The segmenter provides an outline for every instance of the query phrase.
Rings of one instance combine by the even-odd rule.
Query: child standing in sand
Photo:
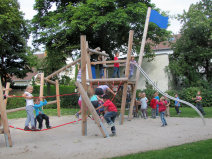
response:
[[[25,125],[24,130],[30,130],[29,125],[30,121],[31,123],[31,130],[36,130],[35,125],[34,117],[33,108],[34,105],[32,91],[33,93],[33,87],[29,85],[30,86],[27,86],[26,90],[22,96],[26,99],[26,106],[27,118],[25,122]]]
[[[158,102],[159,107],[160,117],[162,122],[162,126],[161,127],[167,126],[167,123],[165,117],[166,106],[167,104],[164,97],[161,97],[160,100],[159,104]]]

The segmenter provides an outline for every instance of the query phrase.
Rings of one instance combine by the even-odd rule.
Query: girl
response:
[[[147,94],[143,93],[141,95],[141,101],[140,99],[141,105],[141,112],[145,120],[146,118],[147,120],[148,115],[147,114],[147,106],[148,98],[147,100],[146,95]]]
[[[164,97],[161,97],[160,100],[159,104],[158,102],[159,107],[160,117],[162,122],[162,126],[161,127],[167,126],[167,123],[165,117],[166,106],[167,104]]]
[[[34,105],[32,91],[33,93],[33,87],[31,86],[27,86],[26,90],[22,96],[26,99],[26,106],[27,118],[25,122],[25,126],[24,130],[30,130],[29,125],[30,121],[31,123],[31,130],[36,130],[35,125],[34,115],[33,111],[33,107]]]

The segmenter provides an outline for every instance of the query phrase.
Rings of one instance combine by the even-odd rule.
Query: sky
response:
[[[182,14],[184,10],[187,11],[188,11],[190,5],[200,1],[201,0],[151,0],[151,3],[153,3],[157,6],[156,7],[161,9],[161,11],[164,11],[169,13],[169,15],[174,16],[172,15]],[[35,2],[35,0],[18,0],[20,4],[21,10],[25,15],[24,17],[27,19],[32,19],[32,18],[36,13],[37,12],[33,10],[33,6]],[[171,31],[175,34],[179,33],[181,26],[180,22],[175,19],[171,18],[169,18],[170,26],[166,29]],[[28,43],[31,43],[31,39],[30,39]]]

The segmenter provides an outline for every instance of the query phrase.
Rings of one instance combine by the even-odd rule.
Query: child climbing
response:
[[[164,97],[161,97],[160,100],[160,102],[158,102],[159,108],[160,116],[162,123],[161,127],[167,126],[167,123],[165,118],[166,104],[167,104]]]
[[[115,119],[117,115],[117,109],[115,105],[110,100],[108,95],[104,95],[103,98],[104,104],[97,108],[96,110],[101,109],[99,108],[105,107],[105,113],[104,118],[108,124],[111,128],[112,135],[111,133],[110,136],[114,136],[116,135],[115,120]]]
[[[196,104],[196,108],[203,114],[201,115],[205,115],[205,114],[202,104],[202,100],[201,93],[202,92],[198,91],[196,97],[197,98],[192,98],[192,100],[195,100]]]
[[[26,99],[26,106],[27,118],[25,122],[25,125],[24,130],[30,130],[29,125],[30,121],[31,123],[31,130],[36,130],[35,125],[34,117],[33,108],[34,105],[32,91],[33,93],[33,86],[29,86],[31,85],[27,86],[26,90],[22,96]]]
[[[36,120],[37,120],[39,124],[38,128],[39,128],[40,131],[42,128],[43,118],[46,122],[46,128],[49,129],[52,127],[49,125],[49,117],[45,114],[44,113],[42,109],[43,106],[47,104],[47,101],[46,100],[42,101],[41,102],[40,98],[36,98],[35,101],[34,107],[36,115]]]
[[[120,77],[120,72],[119,67],[119,63],[114,63],[114,72],[112,77],[115,78],[116,74],[119,79]],[[114,61],[117,61],[119,56],[119,52],[116,52],[115,54]]]
[[[97,95],[104,95],[105,94],[107,90],[113,94],[115,97],[116,93],[114,92],[112,92],[114,91],[110,89],[109,86],[105,85],[100,85],[96,88],[95,93]]]

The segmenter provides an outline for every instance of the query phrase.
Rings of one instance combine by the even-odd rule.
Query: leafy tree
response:
[[[32,22],[35,46],[42,44],[44,44],[50,56],[54,50],[57,50],[57,54],[64,58],[59,62],[63,63],[65,62],[65,57],[69,56],[74,57],[75,50],[80,49],[80,35],[85,34],[89,43],[89,47],[94,48],[99,47],[104,50],[112,56],[112,51],[115,49],[119,49],[124,48],[121,46],[127,46],[128,38],[128,34],[131,29],[135,31],[134,38],[134,43],[136,46],[140,46],[146,16],[147,6],[154,6],[150,2],[150,0],[80,0],[36,0],[34,8],[38,13],[33,18]],[[165,30],[158,27],[154,24],[150,24],[149,28],[148,37],[158,43],[163,40],[170,33]],[[56,69],[57,65],[53,65],[52,71]],[[52,9],[54,5],[57,9]],[[138,47],[135,48],[137,51]]]
[[[212,7],[212,1],[208,0],[203,0],[196,4],[191,5],[188,12],[185,12],[181,15],[179,15],[179,18],[183,24],[181,31],[181,36],[173,47],[174,49],[174,53],[171,57],[169,67],[171,71],[174,76],[176,84],[181,84],[188,87],[191,86],[199,86],[208,87],[207,83],[212,83],[212,11],[211,13]]]
[[[20,7],[17,1],[18,0],[1,0],[0,3],[0,75],[2,78],[3,83],[9,81],[11,77],[15,75],[16,76],[20,78],[21,78],[25,77],[27,72],[31,71],[30,67],[33,63],[33,59],[29,49],[26,45],[29,34],[27,30],[27,22],[23,19],[23,14],[20,10],[19,12]],[[32,63],[28,61],[30,61],[31,59]]]

